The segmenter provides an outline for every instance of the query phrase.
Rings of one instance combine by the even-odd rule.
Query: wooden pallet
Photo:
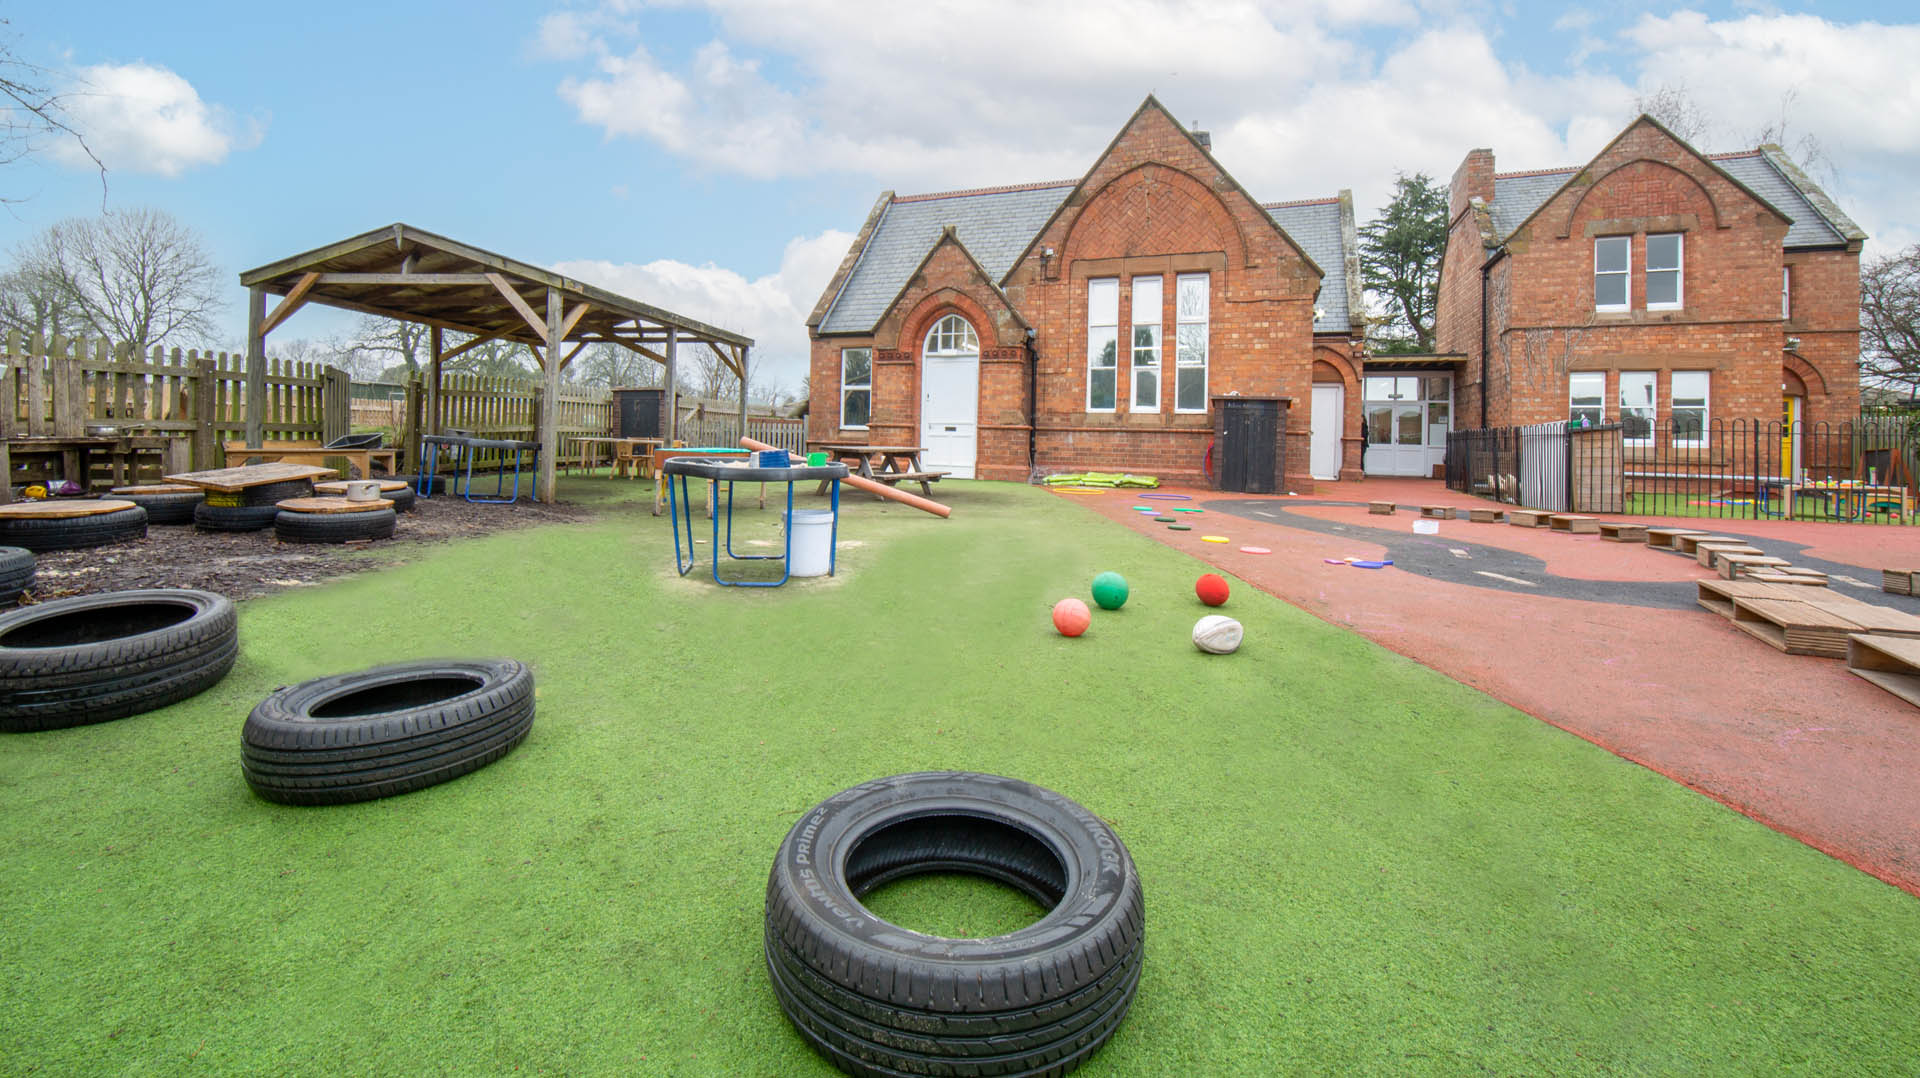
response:
[[[1422,505],[1421,514],[1422,518],[1453,519],[1453,507],[1442,505]]]
[[[1594,517],[1575,514],[1554,514],[1549,517],[1551,530],[1576,534],[1599,534],[1599,521]]]
[[[1850,671],[1915,706],[1920,706],[1920,641],[1855,633],[1849,639],[1846,660]]]
[[[1747,541],[1729,536],[1713,535],[1702,532],[1692,532],[1674,536],[1672,544],[1674,550],[1689,556],[1695,556],[1699,544],[1704,542],[1723,543],[1739,543],[1743,544]],[[1654,545],[1651,540],[1650,532],[1650,545]]]
[[[1648,541],[1649,532],[1646,526],[1631,522],[1603,521],[1597,526],[1602,540],[1625,543],[1640,543]]]
[[[1847,655],[1848,637],[1863,628],[1855,622],[1816,603],[1781,599],[1740,597],[1734,599],[1734,626],[1785,653],[1844,659]]]
[[[1915,569],[1883,569],[1883,591],[1894,594],[1913,595],[1913,580]]]
[[[1508,521],[1510,525],[1533,528],[1546,526],[1554,514],[1548,511],[1528,509],[1517,509],[1508,511]]]
[[[1828,580],[1825,574],[1806,575],[1794,571],[1792,566],[1769,569],[1763,569],[1745,573],[1744,579],[1760,583],[1788,586],[1815,587],[1823,588],[1828,586]]]
[[[1718,544],[1708,543],[1700,544],[1695,551],[1695,559],[1701,566],[1711,569],[1717,568],[1717,559],[1721,554],[1764,555],[1759,549],[1739,541]]]
[[[1470,522],[1479,523],[1498,523],[1506,521],[1506,513],[1502,510],[1475,507],[1469,510],[1469,516]]]
[[[1738,598],[1771,598],[1786,601],[1799,601],[1803,594],[1785,586],[1746,580],[1725,581],[1717,578],[1697,579],[1697,603],[1705,609],[1732,620],[1734,616],[1734,601]]]
[[[1862,631],[1876,635],[1910,638],[1920,638],[1920,616],[1866,602],[1851,596],[1829,590],[1804,592],[1807,601],[1859,625]]]
[[[1369,505],[1369,515],[1394,515],[1396,505],[1391,501],[1371,501]]]
[[[1698,529],[1676,528],[1648,528],[1646,532],[1646,541],[1649,548],[1672,550],[1677,549],[1676,540],[1682,536],[1703,536],[1709,533]]]
[[[1763,555],[1736,554],[1721,552],[1716,559],[1717,567],[1721,577],[1730,580],[1734,579],[1756,569],[1770,569],[1784,567],[1789,563],[1784,559]]]

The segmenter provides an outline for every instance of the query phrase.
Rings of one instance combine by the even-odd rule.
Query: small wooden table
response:
[[[267,441],[263,446],[251,447],[242,440],[230,440],[223,444],[223,457],[228,462],[244,461],[257,458],[264,463],[286,462],[313,465],[323,464],[329,457],[348,460],[350,467],[357,467],[362,478],[373,478],[372,468],[375,463],[381,464],[389,476],[396,474],[398,449],[388,448],[329,448],[314,444]]]
[[[604,456],[610,468],[610,479],[616,476],[640,478],[649,476],[652,468],[650,458],[652,451],[664,444],[664,439],[656,437],[583,436],[575,439],[583,448],[583,466],[590,470],[599,466],[602,455],[601,448],[605,448]],[[589,446],[593,451],[589,459],[584,452]]]
[[[809,443],[812,450],[827,453],[831,462],[846,464],[850,474],[896,487],[900,482],[918,482],[925,497],[931,498],[931,483],[951,474],[944,471],[929,472],[922,469],[920,458],[925,448],[918,446],[898,446],[837,442]],[[824,482],[816,493],[826,494]]]
[[[329,514],[369,512],[394,507],[394,502],[384,498],[367,501],[355,501],[339,496],[314,496],[286,499],[276,503],[277,508],[294,512]]]
[[[237,493],[256,486],[302,479],[319,479],[336,475],[338,470],[294,463],[267,463],[164,476],[167,482],[191,485],[206,490],[227,493]]]

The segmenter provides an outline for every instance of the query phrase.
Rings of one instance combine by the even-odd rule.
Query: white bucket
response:
[[[360,480],[362,481],[351,481],[346,484],[346,497],[349,501],[358,502],[366,502],[378,499],[380,495],[380,484],[376,481]]]
[[[831,510],[793,509],[788,524],[791,547],[788,569],[792,577],[815,577],[829,574],[832,553],[834,514]]]

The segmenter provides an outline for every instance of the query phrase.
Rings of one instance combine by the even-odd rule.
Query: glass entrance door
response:
[[[1366,450],[1362,468],[1369,475],[1430,476],[1437,465],[1443,464],[1447,433],[1450,429],[1451,375],[1443,374],[1369,376],[1364,379],[1365,399],[1363,413],[1366,423]]]

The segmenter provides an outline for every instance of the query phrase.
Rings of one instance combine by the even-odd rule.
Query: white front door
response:
[[[978,344],[971,326],[954,314],[942,319],[927,336],[922,353],[921,376],[921,462],[924,470],[949,472],[955,478],[974,478],[976,464],[979,363]]]
[[[1344,386],[1337,384],[1315,384],[1312,389],[1311,433],[1310,440],[1310,476],[1317,480],[1338,480],[1341,456],[1344,403]]]
[[[1451,427],[1451,376],[1447,374],[1367,376],[1364,381],[1363,418],[1366,436],[1362,470],[1368,475],[1428,476],[1444,464],[1447,435]]]

